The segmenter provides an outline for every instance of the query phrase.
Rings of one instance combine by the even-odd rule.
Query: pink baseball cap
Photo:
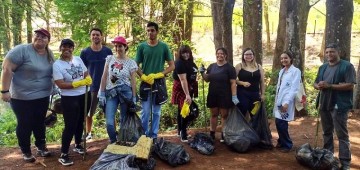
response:
[[[127,46],[127,42],[125,38],[121,36],[117,36],[117,38],[116,36],[112,42],[113,43],[119,43],[123,44]]]
[[[42,28],[39,29],[34,31],[36,33],[40,33],[48,37],[50,41],[51,34],[50,36],[50,34],[46,29]]]

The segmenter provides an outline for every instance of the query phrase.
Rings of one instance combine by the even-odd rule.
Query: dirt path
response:
[[[280,169],[306,169],[306,168],[297,163],[294,156],[295,151],[288,153],[282,153],[275,149],[269,150],[254,149],[247,153],[241,154],[230,151],[224,144],[222,144],[217,140],[215,146],[215,151],[213,155],[209,156],[202,155],[185,144],[184,145],[191,158],[190,163],[173,168],[166,163],[160,160],[156,157],[156,165],[155,169],[212,169],[216,170],[223,169]],[[0,148],[0,169],[88,169],[98,158],[108,143],[106,139],[93,141],[88,143],[88,154],[85,161],[83,161],[81,156],[70,151],[70,156],[74,161],[74,165],[66,168],[56,161],[60,152],[60,145],[48,145],[49,149],[55,154],[52,157],[44,159],[38,159],[38,162],[42,160],[47,167],[46,168],[39,163],[24,163],[19,148]],[[290,136],[292,137],[295,148],[307,142],[313,145],[314,142],[316,119],[309,117],[305,117],[303,118],[299,118],[290,123]],[[352,160],[351,169],[360,169],[360,130],[360,117],[354,115],[350,117],[348,123],[350,136],[352,155]],[[175,132],[168,132],[161,134],[165,139],[177,143],[181,143],[178,137],[175,136]],[[276,144],[277,135],[274,123],[274,120],[269,120],[273,138],[273,144]],[[319,146],[322,142],[321,132],[319,135]],[[193,129],[190,133],[192,136],[197,130]],[[220,138],[220,133],[217,133],[217,139]],[[336,141],[336,150],[338,150],[337,145]],[[35,153],[35,149],[33,149],[33,153]]]

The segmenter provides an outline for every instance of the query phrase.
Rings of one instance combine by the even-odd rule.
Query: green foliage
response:
[[[13,145],[17,144],[16,129],[16,118],[14,113],[9,109],[8,108],[5,112],[1,112],[0,115],[0,132],[1,136],[0,141],[0,146],[4,146],[2,145],[9,146],[15,146]]]

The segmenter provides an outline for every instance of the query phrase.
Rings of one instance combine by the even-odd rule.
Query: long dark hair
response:
[[[182,45],[182,47],[181,45],[178,51],[178,59],[184,60],[182,56],[182,54],[187,52],[191,55],[190,56],[188,60],[192,62],[194,61],[193,54],[192,56],[192,51],[190,47],[191,46],[186,45]]]
[[[281,53],[280,57],[282,54],[286,54],[291,60],[290,63],[293,64],[294,56],[294,54],[290,51],[283,51],[285,52]],[[284,67],[283,64],[282,67]]]

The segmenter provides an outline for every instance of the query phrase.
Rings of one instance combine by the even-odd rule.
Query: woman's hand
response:
[[[189,96],[191,95],[186,95],[185,102],[186,102],[190,105],[192,101],[191,97]]]
[[[7,93],[2,93],[1,95],[1,99],[5,102],[10,102],[11,98],[10,92],[5,92]]]
[[[242,85],[245,87],[249,87],[251,84],[248,82],[242,82]]]
[[[282,113],[286,113],[288,109],[288,104],[286,104],[281,107],[281,111]]]

